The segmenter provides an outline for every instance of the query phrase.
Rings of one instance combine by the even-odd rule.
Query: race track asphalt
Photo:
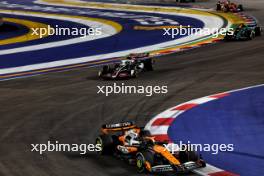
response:
[[[125,81],[126,85],[168,85],[168,94],[149,97],[141,95],[115,95],[107,97],[101,94],[97,94],[97,85],[114,84],[110,81],[102,81],[97,79],[98,68],[84,68],[65,72],[53,73],[21,79],[0,82],[0,157],[0,175],[7,176],[92,176],[107,176],[111,175],[120,176],[134,176],[138,175],[133,167],[112,157],[100,157],[93,153],[82,155],[75,153],[52,152],[41,155],[30,151],[30,144],[45,143],[49,140],[53,141],[57,140],[61,143],[93,143],[102,123],[109,123],[132,120],[143,126],[156,114],[174,105],[211,94],[259,84],[263,84],[264,78],[264,41],[263,36],[257,38],[252,41],[220,43],[184,52],[163,57],[156,60],[155,71],[143,74],[137,79]],[[264,22],[264,2],[260,0],[253,0],[248,2],[244,1],[249,13],[257,17],[262,25]]]

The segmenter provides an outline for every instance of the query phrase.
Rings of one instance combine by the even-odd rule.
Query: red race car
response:
[[[218,11],[228,12],[232,12],[234,13],[244,11],[243,6],[242,4],[236,4],[232,2],[231,2],[228,0],[224,1],[218,1],[216,9]]]

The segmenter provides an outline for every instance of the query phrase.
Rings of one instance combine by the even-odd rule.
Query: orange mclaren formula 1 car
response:
[[[137,169],[139,173],[162,173],[166,172],[181,173],[185,173],[190,172],[195,169],[206,166],[205,162],[195,151],[180,150],[177,152],[173,152],[169,150],[167,146],[168,142],[159,142],[155,141],[155,137],[151,136],[149,131],[143,129],[134,125],[133,122],[127,122],[115,124],[103,125],[101,130],[102,134],[96,138],[96,144],[101,144],[101,150],[99,153],[102,155],[112,155],[123,160],[127,161],[131,164],[136,165]]]

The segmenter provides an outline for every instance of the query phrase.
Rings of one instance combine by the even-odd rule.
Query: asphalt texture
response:
[[[155,65],[155,71],[142,74],[136,79],[121,81],[117,81],[117,85],[123,82],[127,85],[168,85],[168,94],[154,95],[150,97],[136,94],[126,95],[111,95],[107,97],[102,94],[97,94],[98,90],[97,86],[113,84],[113,81],[102,81],[97,78],[98,68],[85,68],[69,71],[48,74],[26,78],[0,82],[0,175],[7,176],[85,176],[107,176],[111,175],[120,176],[134,176],[138,175],[134,167],[112,157],[101,157],[93,152],[82,155],[75,152],[49,152],[41,155],[36,152],[31,152],[31,144],[45,143],[49,140],[64,143],[93,143],[95,138],[99,133],[100,126],[104,123],[111,123],[132,120],[141,126],[145,125],[153,116],[170,107],[189,100],[220,92],[264,83],[264,43],[263,36],[250,41],[240,42],[223,42],[180,53],[158,58]],[[245,5],[247,12],[253,15],[259,19],[260,24],[264,24],[264,2],[260,0],[253,0],[249,1],[242,1]],[[211,7],[214,2],[210,2]],[[200,4],[207,5],[205,2]]]

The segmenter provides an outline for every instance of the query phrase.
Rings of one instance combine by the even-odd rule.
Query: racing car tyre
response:
[[[179,154],[179,159],[181,162],[182,163],[188,162],[191,161],[195,162],[199,160],[199,157],[197,153],[193,151],[180,151]]]
[[[261,30],[261,26],[260,28],[259,26],[255,28],[255,36],[261,36],[262,28]]]
[[[96,138],[96,144],[100,144],[101,146],[101,151],[99,152],[98,153],[102,155],[105,155],[113,153],[114,147],[114,142],[112,136],[108,135],[100,135],[100,136]]]
[[[138,71],[136,70],[133,71],[133,73],[131,69],[131,77],[133,78],[137,78],[138,76]]]
[[[143,61],[144,63],[144,67],[146,71],[153,71],[154,70],[153,67],[153,60],[151,59],[147,59]]]
[[[238,8],[240,11],[244,11],[243,5],[241,3],[240,5],[239,3]]]
[[[221,4],[217,4],[216,9],[217,11],[221,11]]]
[[[249,33],[248,36],[249,34],[248,39],[251,40],[255,38],[255,31],[251,30],[253,31],[249,31]]]
[[[227,33],[224,38],[225,41],[229,41],[233,39],[233,35],[231,35]]]
[[[102,71],[101,69],[98,73],[98,77],[102,77],[102,75],[107,74],[109,72],[110,68],[108,65],[104,65],[102,69]]]
[[[154,164],[154,156],[153,152],[149,151],[143,151],[145,152],[140,152],[136,154],[136,163],[137,171],[140,173],[147,173],[151,171],[146,168],[146,163],[147,163],[151,166],[149,167],[153,166]],[[152,168],[148,168],[150,169]]]
[[[98,73],[98,77],[101,77],[102,75],[102,71],[99,71]]]
[[[110,68],[108,65],[107,65],[103,66],[102,74],[103,73],[104,74],[108,72]]]

